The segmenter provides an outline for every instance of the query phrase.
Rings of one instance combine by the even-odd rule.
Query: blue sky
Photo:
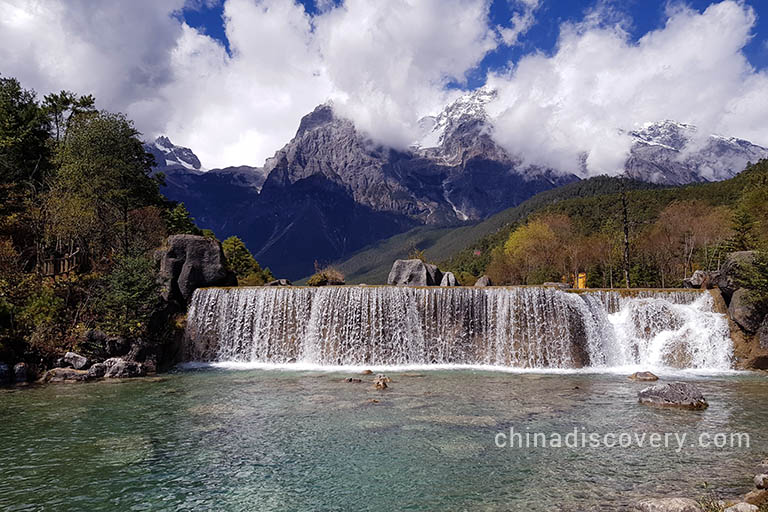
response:
[[[502,46],[486,55],[480,66],[469,73],[467,88],[471,89],[484,84],[487,71],[493,71],[505,68],[509,62],[516,62],[521,56],[537,51],[552,53],[556,45],[561,25],[565,22],[578,22],[584,19],[586,13],[600,5],[608,6],[621,19],[623,26],[635,41],[648,32],[663,27],[667,19],[666,13],[669,0],[622,0],[618,1],[574,0],[542,0],[533,25],[514,47]],[[758,16],[752,41],[743,49],[752,66],[759,70],[768,69],[768,0],[752,0],[747,2],[756,12]],[[228,46],[222,18],[223,5],[219,2],[209,6],[204,5],[198,8],[185,8],[181,14],[186,23],[202,31]],[[508,26],[513,13],[520,10],[520,5],[513,0],[493,0],[490,12],[491,23],[498,26]],[[683,4],[697,10],[702,11],[712,4],[713,0],[686,0]],[[319,12],[315,0],[302,0],[301,3],[309,14],[313,15]]]
[[[342,0],[305,0],[300,5],[291,0],[48,0],[0,0],[0,74],[13,76],[40,95],[64,89],[95,96],[98,107],[127,114],[147,139],[166,134],[173,142],[193,149],[207,168],[235,165],[261,165],[295,135],[301,117],[330,100],[337,115],[353,120],[357,129],[379,144],[405,150],[421,136],[419,118],[437,114],[464,92],[486,84],[498,93],[486,107],[495,137],[506,150],[536,164],[553,168],[571,168],[586,153],[589,172],[610,173],[625,158],[630,142],[625,133],[651,123],[669,119],[698,126],[701,133],[740,137],[768,147],[768,0],[517,0]]]

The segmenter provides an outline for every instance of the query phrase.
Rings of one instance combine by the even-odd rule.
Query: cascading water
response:
[[[723,370],[731,367],[732,344],[726,317],[714,311],[714,298],[706,291],[640,291],[628,296],[616,291],[566,292],[549,287],[491,288],[436,287],[432,288],[343,286],[315,288],[209,288],[195,291],[188,314],[185,349],[186,360],[268,363],[302,362],[320,365],[392,365],[468,364],[528,368],[562,368],[634,366],[712,369]]]

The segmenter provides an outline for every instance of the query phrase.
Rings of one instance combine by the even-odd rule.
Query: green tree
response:
[[[241,285],[249,285],[254,286],[263,284],[274,279],[269,269],[262,269],[258,263],[242,241],[236,235],[228,238],[222,243],[222,247],[230,267],[235,273]]]
[[[726,244],[729,251],[742,251],[755,249],[757,242],[757,238],[755,234],[755,220],[749,212],[742,208],[738,208],[733,216],[731,227],[733,233]]]
[[[143,207],[165,204],[159,191],[160,179],[151,176],[152,156],[145,152],[138,133],[131,122],[122,115],[105,112],[95,112],[71,118],[66,138],[58,147],[56,162],[60,167],[48,198],[51,242],[58,248],[62,243],[83,248],[91,248],[97,258],[102,258],[116,251],[123,254],[129,253],[133,247],[130,223],[130,212]]]
[[[104,289],[101,299],[101,322],[106,331],[116,334],[134,336],[145,335],[150,317],[157,305],[159,297],[159,289],[153,265],[149,258],[143,255],[125,255],[119,257],[104,282]]]
[[[65,135],[71,119],[78,114],[91,112],[95,112],[95,101],[92,95],[82,96],[78,96],[71,92],[62,90],[59,94],[52,93],[44,97],[42,107],[51,121],[52,133],[58,143]]]
[[[168,210],[166,217],[166,224],[167,230],[169,235],[178,234],[188,234],[201,235],[202,231],[197,226],[194,219],[186,208],[183,203],[177,203],[172,209]]]
[[[23,184],[39,187],[50,168],[50,149],[47,143],[49,138],[49,122],[44,111],[37,102],[33,91],[23,89],[17,79],[0,77],[0,185],[5,186]]]

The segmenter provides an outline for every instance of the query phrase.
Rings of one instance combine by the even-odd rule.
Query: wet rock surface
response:
[[[662,407],[672,407],[697,410],[708,408],[708,403],[697,387],[692,384],[686,383],[670,383],[666,384],[661,384],[642,389],[638,394],[639,403]]]

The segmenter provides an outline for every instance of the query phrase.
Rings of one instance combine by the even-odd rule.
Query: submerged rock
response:
[[[88,358],[79,354],[72,352],[67,352],[61,360],[62,364],[63,362],[62,367],[69,367],[73,368],[77,370],[86,370],[91,364]]]
[[[163,287],[162,295],[165,300],[178,303],[185,306],[191,298],[194,291],[199,288],[217,286],[237,286],[236,276],[228,267],[226,259],[220,243],[214,239],[203,236],[191,235],[171,235],[167,240],[164,248],[157,251],[155,258],[159,265],[159,278]]]
[[[439,286],[449,287],[460,286],[455,276],[452,272],[446,272],[443,276]]]
[[[146,370],[142,364],[131,361],[127,361],[121,358],[111,358],[104,362],[106,369],[105,377],[110,378],[127,378],[138,377],[146,375]]]
[[[636,509],[642,512],[703,512],[700,506],[695,500],[684,498],[662,498],[658,499],[649,499],[641,501],[636,505]]]
[[[704,409],[708,407],[708,403],[696,386],[686,383],[669,383],[652,386],[641,390],[638,394],[638,399],[640,403],[657,406],[666,407],[675,407],[689,409]]]
[[[632,380],[639,381],[658,381],[659,377],[654,374],[650,372],[637,372],[627,377]]]
[[[475,282],[474,286],[477,287],[483,287],[492,286],[492,282],[491,280],[488,276],[484,275],[483,275]]]
[[[369,375],[373,374],[373,371],[368,369],[366,370],[364,370],[360,373],[363,375]]]
[[[11,372],[9,366],[5,363],[0,362],[0,386],[7,385],[11,383]]]
[[[434,265],[428,264],[419,259],[414,259],[404,260],[400,259],[395,261],[388,276],[387,285],[394,285],[423,286],[439,286],[443,278],[442,272]]]
[[[349,377],[343,380],[346,382],[349,383],[362,383],[362,379]]]
[[[27,363],[23,362],[20,362],[13,366],[13,379],[15,383],[19,384],[28,382],[29,376],[29,369]]]
[[[759,489],[768,489],[768,474],[759,474],[754,477],[754,483],[756,488]]]

